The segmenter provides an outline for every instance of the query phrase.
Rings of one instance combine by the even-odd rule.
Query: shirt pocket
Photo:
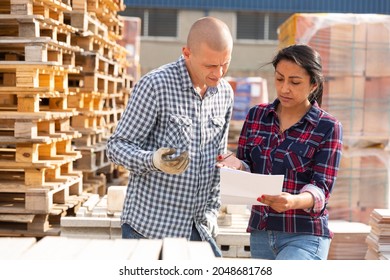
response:
[[[180,115],[170,114],[168,122],[167,127],[164,138],[164,146],[169,147],[175,148],[180,151],[188,150],[191,140],[192,136],[192,121],[189,117]]]
[[[267,160],[267,156],[265,152],[264,143],[264,137],[260,135],[252,135],[254,136],[249,136],[246,145],[246,153],[247,153],[245,157],[248,159],[250,158],[249,163],[251,167],[252,172],[255,172],[262,173],[261,169],[262,170],[263,170]]]
[[[317,149],[307,144],[301,143],[291,143],[288,147],[287,151],[284,157],[283,161],[286,167],[294,171],[302,173],[310,169],[313,164],[312,160]]]
[[[206,143],[207,143],[211,142],[215,148],[220,148],[221,143],[224,132],[225,121],[226,122],[224,117],[211,117],[208,122],[207,125],[206,130],[207,128],[206,137]]]

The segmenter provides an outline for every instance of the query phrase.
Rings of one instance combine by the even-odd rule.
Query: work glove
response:
[[[175,154],[176,149],[172,148],[167,148],[163,147],[158,149],[153,155],[153,163],[156,168],[168,174],[180,174],[184,172],[187,168],[189,164],[189,155],[187,150],[183,152],[178,156],[172,158],[168,156]]]
[[[219,230],[217,219],[217,216],[209,212],[207,212],[205,213],[206,219],[206,225],[208,228],[213,238],[215,239],[218,234]]]

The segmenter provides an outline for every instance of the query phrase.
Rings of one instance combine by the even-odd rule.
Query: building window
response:
[[[119,13],[124,16],[138,17],[141,18],[142,27],[141,30],[141,35],[147,37],[149,36],[154,37],[177,37],[177,10],[167,9],[146,9],[130,8],[126,8],[124,12]]]
[[[280,13],[269,13],[247,12],[237,12],[237,31],[236,38],[239,39],[264,40],[278,40],[277,30],[280,24],[282,24],[292,14]]]

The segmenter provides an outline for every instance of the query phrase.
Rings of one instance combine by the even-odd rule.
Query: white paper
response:
[[[221,200],[223,204],[248,205],[265,205],[257,201],[257,198],[264,194],[271,195],[277,195],[281,193],[283,184],[284,175],[266,175],[253,173],[222,167],[221,170],[221,179],[220,183],[221,191]]]

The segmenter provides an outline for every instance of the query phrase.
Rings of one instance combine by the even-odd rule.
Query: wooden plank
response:
[[[39,241],[20,257],[20,259],[25,260],[73,260],[83,249],[91,241],[88,239],[70,239],[61,237],[53,236],[46,236]]]
[[[139,242],[138,242],[136,247],[132,253],[129,259],[132,260],[140,261],[145,260],[157,260],[159,259],[162,248],[162,240],[160,239],[139,239]]]
[[[21,260],[124,260],[128,259],[137,260],[157,260],[161,249],[162,240],[146,240],[124,239],[97,239],[75,238],[71,238],[59,236],[45,236],[39,242],[34,242],[34,239],[29,238],[24,242],[20,242],[19,248],[14,253],[15,257]],[[10,241],[8,239],[3,241],[0,237],[0,246]],[[3,257],[0,251],[0,259]],[[148,252],[148,248],[153,250]]]
[[[79,114],[75,112],[44,112],[40,111],[42,112],[36,112],[32,113],[28,112],[0,112],[0,120],[15,119],[22,120],[39,121],[50,120],[67,118],[74,117],[72,116]]]
[[[167,261],[176,260],[186,260],[190,259],[189,253],[187,245],[187,240],[184,238],[165,238],[163,239],[162,260],[169,260]]]
[[[200,260],[204,261],[209,259],[211,261],[216,258],[210,244],[206,241],[201,242],[193,241],[188,241],[187,244],[188,251],[188,255],[190,260]],[[179,260],[181,259],[176,259]]]
[[[10,260],[17,259],[24,253],[32,247],[36,242],[36,238],[32,237],[0,237],[0,260]]]
[[[203,261],[209,259],[211,260],[216,258],[210,244],[206,241],[189,241],[184,238],[163,238],[162,255],[162,260],[174,261],[189,260],[201,260]]]
[[[14,222],[27,223],[31,223],[33,220],[35,215],[31,214],[24,214],[20,215],[14,214],[0,214],[0,221],[3,222]]]
[[[116,239],[104,240],[92,239],[91,242],[86,245],[81,252],[77,255],[75,259],[80,260],[124,260],[129,259],[131,254],[136,248],[139,241],[134,239]]]

